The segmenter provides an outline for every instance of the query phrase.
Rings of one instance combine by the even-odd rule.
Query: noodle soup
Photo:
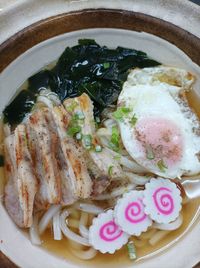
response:
[[[139,150],[146,158],[141,161],[131,149],[135,149],[137,144],[144,145],[144,137],[139,134],[139,117],[144,112],[135,106],[139,101],[148,108],[156,90],[166,90],[167,97],[163,95],[163,106],[173,103],[181,107],[179,116],[185,120],[191,117],[184,115],[185,111],[191,113],[192,123],[199,124],[195,112],[199,117],[198,101],[191,88],[193,76],[185,70],[164,66],[150,58],[145,53],[119,47],[115,50],[100,47],[94,40],[81,40],[78,45],[72,48],[67,48],[57,63],[51,65],[28,79],[13,101],[5,108],[0,128],[0,155],[4,154],[5,166],[0,168],[1,185],[5,185],[4,200],[7,211],[16,224],[23,228],[28,228],[31,241],[34,245],[39,245],[62,258],[92,267],[98,263],[107,265],[121,262],[125,264],[133,260],[139,261],[162,251],[179,240],[186,233],[199,214],[199,199],[187,200],[181,181],[194,175],[199,164],[190,170],[178,166],[182,160],[178,161],[175,171],[171,165],[170,159],[172,150],[165,146],[174,135],[179,139],[179,129],[168,129],[168,136],[159,144],[150,143]],[[170,185],[168,191],[176,187],[177,199],[172,195],[173,207],[180,206],[172,220],[166,221],[165,217],[158,220],[159,213],[155,216],[148,212],[147,185],[154,186],[155,179],[161,183],[159,187],[163,189],[162,178]],[[117,206],[125,201],[127,194],[132,193],[134,198],[135,192],[143,192],[147,202],[141,201],[144,217],[149,219],[148,227],[137,234],[121,226]],[[103,224],[102,219],[109,211],[113,213],[112,225],[119,230],[117,238],[123,233],[125,237],[120,247],[113,242],[114,250],[101,248],[94,241],[95,232],[92,234],[92,227]],[[131,96],[123,92],[131,85],[135,91],[140,86],[145,95],[148,86],[153,92],[149,99],[139,97],[129,104]],[[128,143],[131,131],[135,131],[136,141],[134,146]],[[12,193],[19,204],[14,209]],[[176,153],[181,143],[172,148],[175,155]],[[171,92],[181,89],[175,97]],[[183,158],[185,148],[181,148],[181,157]],[[164,201],[163,206],[169,206],[168,201]],[[66,62],[72,54],[72,62]],[[4,168],[7,181],[4,183]],[[97,54],[101,60],[95,62]],[[13,180],[14,173],[19,182]],[[163,126],[157,119],[156,124]],[[154,133],[154,139],[160,133]],[[190,130],[190,122],[186,125]],[[19,168],[25,170],[21,174]],[[138,213],[132,210],[133,215]],[[187,136],[183,142],[187,142]]]

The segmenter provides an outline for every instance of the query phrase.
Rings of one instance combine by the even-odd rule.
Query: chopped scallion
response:
[[[135,260],[137,257],[135,247],[133,241],[131,241],[127,243],[128,254],[130,259],[131,260]]]
[[[131,108],[123,107],[119,107],[113,114],[113,116],[116,120],[123,121],[124,117],[127,117],[131,110],[129,109]]]
[[[82,139],[82,135],[79,131],[77,134],[76,132],[76,138],[77,140],[81,140]]]
[[[135,114],[134,114],[130,120],[130,124],[133,126],[135,126],[136,122],[137,122],[137,118]]]
[[[146,150],[146,158],[150,160],[153,160],[155,157],[155,153],[154,155],[153,149],[151,145],[147,145],[145,146]]]
[[[95,150],[97,152],[101,152],[102,151],[102,147],[100,145],[96,145]]]
[[[84,148],[87,148],[85,149],[90,150],[92,147],[92,136],[90,135],[83,135],[82,140]]]
[[[108,69],[110,67],[110,63],[108,62],[107,62],[103,63],[103,65],[104,69]]]
[[[78,119],[81,120],[85,119],[85,114],[84,116],[83,112],[79,111],[81,112],[77,112],[76,114]]]
[[[115,126],[113,126],[112,129],[111,139],[109,143],[110,148],[117,152],[118,150],[119,152],[119,144],[120,146],[119,142],[120,138],[120,134],[118,128]]]
[[[115,160],[120,160],[121,159],[121,155],[119,154],[120,155],[116,155],[112,158]]]
[[[100,118],[100,117],[97,116],[96,118],[95,116],[95,120],[98,125],[101,121]]]
[[[168,168],[164,162],[162,158],[161,161],[160,159],[157,163],[157,165],[161,172],[166,172],[164,171]]]
[[[74,99],[70,105],[66,107],[66,110],[69,112],[73,112],[78,105]]]
[[[108,171],[108,175],[111,176],[113,171],[113,166],[111,166],[113,165],[109,166]]]
[[[80,132],[81,132],[81,127],[78,125],[73,125],[69,126],[69,127],[67,131],[68,135],[72,137],[76,134]]]

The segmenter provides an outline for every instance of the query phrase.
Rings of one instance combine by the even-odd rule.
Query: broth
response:
[[[47,250],[60,257],[70,261],[75,262],[78,264],[82,264],[93,267],[99,264],[99,267],[112,265],[116,264],[123,263],[123,265],[130,263],[128,256],[128,253],[126,245],[120,250],[115,252],[114,255],[115,257],[113,259],[113,254],[104,254],[98,253],[96,257],[88,261],[84,261],[80,260],[72,255],[68,249],[70,246],[68,241],[65,237],[60,241],[55,241],[52,236],[51,229],[47,229],[47,230],[42,237],[43,242],[42,246]],[[187,230],[188,230],[195,220],[199,211],[200,198],[193,201],[185,205],[182,210],[183,216],[183,223],[179,229],[172,231],[158,243],[154,246],[151,246],[148,242],[142,247],[136,249],[137,255],[137,262],[147,257],[162,251],[168,246],[181,238]],[[106,258],[106,264],[104,263]]]

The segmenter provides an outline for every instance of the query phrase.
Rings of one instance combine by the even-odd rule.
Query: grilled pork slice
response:
[[[72,183],[72,181],[69,175],[68,166],[67,162],[65,158],[60,144],[59,143],[58,150],[57,159],[61,176],[61,204],[64,205],[69,205],[74,203],[77,199],[77,198],[74,193]]]
[[[58,144],[58,136],[49,128],[50,120],[54,120],[53,119],[50,112],[48,108],[43,108],[35,111],[29,118],[27,123],[29,144],[30,149],[36,171],[40,184],[39,190],[36,195],[35,204],[37,209],[43,209],[47,208],[49,204],[55,204],[60,203],[61,197],[61,187],[60,174],[56,157],[56,153]]]
[[[124,175],[120,165],[113,157],[113,156],[107,148],[103,148],[101,152],[97,152],[94,150],[88,150],[86,160],[87,158],[87,163],[92,174],[96,179],[94,182],[94,192],[102,192],[110,183],[112,179],[124,177]],[[79,97],[73,99],[69,99],[65,100],[64,105],[66,110],[73,115],[74,114],[81,115],[83,119],[81,125],[81,131],[84,136],[90,136],[92,140],[93,147],[100,145],[100,142],[95,134],[95,123],[93,113],[93,106],[92,102],[88,96],[88,95],[84,93]],[[84,137],[82,140],[83,147],[85,146],[84,141]]]
[[[27,142],[26,129],[25,125],[20,124],[15,130],[14,134],[9,136],[5,140],[5,145],[6,173],[8,180],[8,182],[5,188],[5,205],[9,214],[18,226],[23,227],[30,227],[32,224],[32,217],[34,202],[35,195],[37,191],[38,187],[38,183],[35,175],[30,154],[28,148]]]
[[[55,107],[52,112],[57,129],[58,135],[60,139],[60,142],[65,161],[65,165],[68,169],[68,174],[69,176],[67,182],[66,180],[67,185],[66,190],[67,188],[66,196],[70,190],[73,194],[74,198],[87,198],[90,196],[92,187],[92,182],[89,174],[87,168],[85,160],[83,154],[82,147],[74,141],[74,139],[67,134],[67,130],[69,123],[70,119],[69,115],[66,111],[63,106]]]

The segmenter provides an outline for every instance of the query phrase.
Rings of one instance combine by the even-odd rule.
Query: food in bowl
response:
[[[198,174],[200,170],[199,155],[199,119],[188,104],[187,92],[191,90],[196,77],[185,70],[163,65],[151,59],[143,52],[125,48],[110,49],[99,46],[94,40],[80,40],[78,45],[71,48],[67,48],[54,66],[48,67],[28,79],[28,86],[20,92],[4,110],[2,126],[4,130],[2,164],[5,168],[6,178],[4,201],[6,209],[15,223],[22,228],[29,228],[29,233],[32,243],[38,245],[46,244],[44,240],[67,241],[67,249],[80,259],[92,259],[106,253],[113,254],[124,251],[126,246],[129,259],[136,259],[141,249],[154,250],[158,242],[171,233],[176,237],[181,228],[190,220],[187,210],[191,207],[191,213],[195,213],[199,203],[194,204],[188,200],[181,185],[182,177]]]

